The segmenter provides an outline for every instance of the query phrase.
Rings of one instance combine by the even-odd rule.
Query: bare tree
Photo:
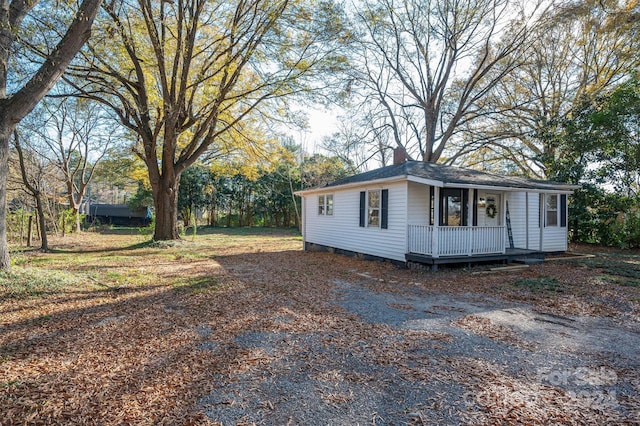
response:
[[[397,146],[405,148],[410,158],[437,162],[468,124],[492,112],[483,108],[482,102],[490,90],[523,62],[522,53],[528,42],[531,27],[535,25],[540,12],[537,8],[528,11],[509,0],[385,0],[366,3],[357,18],[362,28],[354,78],[353,89],[373,111],[369,115],[376,120],[371,127],[388,133]]]
[[[19,165],[24,190],[33,198],[35,202],[41,241],[41,250],[45,252],[49,250],[44,206],[45,200],[43,200],[44,193],[42,188],[46,172],[46,168],[42,158],[34,158],[33,154],[27,159],[21,145],[19,132],[15,129],[14,134],[14,146],[18,155]]]
[[[75,231],[80,233],[81,227],[79,211],[84,199],[87,188],[99,163],[118,139],[123,137],[113,125],[113,121],[106,115],[102,105],[80,99],[64,98],[55,102],[51,101],[43,102],[36,121],[32,120],[29,126],[34,138],[27,143],[32,151],[44,158],[50,159],[59,170],[66,188],[68,202],[73,215]]]
[[[123,124],[139,138],[134,151],[146,164],[154,197],[156,219],[154,236],[156,240],[178,239],[177,220],[177,191],[181,173],[198,159],[205,160],[252,148],[255,141],[247,130],[249,117],[256,114],[270,115],[279,108],[284,108],[283,98],[311,89],[300,83],[324,65],[337,69],[341,66],[340,55],[336,53],[334,38],[344,32],[337,17],[338,9],[328,2],[314,3],[314,10],[303,2],[255,0],[177,0],[172,2],[145,0],[127,2],[115,0],[104,7],[110,19],[100,30],[100,35],[89,44],[84,65],[74,68],[72,82],[80,95],[102,102],[114,110]]]
[[[357,112],[340,118],[340,123],[336,132],[330,136],[323,138],[322,145],[324,149],[342,160],[347,164],[352,164],[354,168],[354,173],[368,170],[371,164],[377,163],[386,166],[393,150],[393,142],[389,140],[389,133],[382,128],[376,127],[375,120],[366,115],[361,115]]]
[[[482,161],[507,163],[516,165],[518,173],[546,177],[548,166],[564,154],[555,148],[554,135],[563,119],[585,98],[590,98],[611,88],[635,70],[639,64],[637,52],[640,47],[640,8],[635,1],[621,4],[617,1],[586,0],[555,8],[546,23],[534,33],[533,42],[526,52],[526,61],[492,89],[486,100],[488,109],[495,110],[496,114],[476,122],[467,129],[466,141],[481,141],[484,149],[473,152],[479,145],[469,144],[465,151],[467,164]]]
[[[14,52],[14,43],[18,36],[29,38],[22,28],[23,21],[39,1],[14,0],[0,0],[0,15],[0,269],[7,270],[11,267],[6,235],[6,201],[10,138],[17,125],[37,104],[49,91],[63,74],[67,66],[89,37],[92,23],[103,0],[83,0],[65,34],[47,55],[44,61],[24,84],[16,86],[17,90],[7,94],[10,61]]]

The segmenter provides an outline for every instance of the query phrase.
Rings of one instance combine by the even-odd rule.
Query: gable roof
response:
[[[580,187],[576,185],[572,185],[549,181],[530,179],[513,176],[504,176],[486,172],[429,162],[415,161],[407,161],[400,164],[388,166],[340,179],[320,187],[299,191],[300,194],[307,192],[313,192],[333,187],[348,186],[373,182],[399,180],[407,179],[443,187],[461,186],[466,187],[489,187],[511,189],[525,189],[541,191],[547,190],[556,191],[571,191]]]

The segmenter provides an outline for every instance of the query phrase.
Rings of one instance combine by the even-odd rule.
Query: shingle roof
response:
[[[576,186],[557,182],[529,179],[512,176],[504,176],[486,172],[428,162],[416,161],[407,161],[401,164],[384,167],[338,180],[328,184],[324,187],[331,187],[398,177],[406,177],[411,176],[441,182],[445,184],[453,184],[487,186],[543,190],[563,190],[576,188]]]

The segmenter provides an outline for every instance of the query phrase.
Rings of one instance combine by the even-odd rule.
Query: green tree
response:
[[[551,132],[546,137],[545,143],[552,148],[553,155],[540,161],[546,165],[550,178],[580,184],[584,187],[575,193],[569,210],[572,221],[572,236],[574,240],[630,247],[640,245],[640,82],[634,77],[621,84],[613,91],[591,98],[586,98]]]
[[[353,165],[338,157],[328,157],[321,154],[315,154],[310,157],[305,158],[300,165],[301,185],[305,188],[320,186],[353,174]]]
[[[178,194],[178,209],[182,218],[185,227],[190,226],[190,222],[192,217],[197,219],[196,214],[197,210],[204,209],[208,207],[211,200],[213,187],[212,184],[212,177],[209,169],[204,166],[199,164],[195,164],[184,171],[180,180],[180,184]]]

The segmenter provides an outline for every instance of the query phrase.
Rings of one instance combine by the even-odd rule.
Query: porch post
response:
[[[543,252],[544,242],[544,228],[545,222],[546,202],[546,198],[545,193],[540,193],[539,198],[539,232],[540,230],[539,237],[539,251]]]
[[[475,236],[473,228],[474,212],[474,208],[473,208],[475,197],[475,193],[476,189],[470,189],[469,194],[467,198],[467,203],[468,205],[464,208],[468,208],[467,221],[467,226],[468,230],[467,235],[467,255],[470,256],[473,254],[474,240],[474,236]]]
[[[433,228],[432,251],[432,257],[436,258],[439,257],[439,232],[440,210],[439,212],[440,204],[440,188],[434,185],[434,221]]]
[[[525,193],[525,212],[526,240],[525,247],[528,251],[529,249],[529,234],[530,230],[529,221],[530,223],[529,216],[529,193],[527,190]]]

